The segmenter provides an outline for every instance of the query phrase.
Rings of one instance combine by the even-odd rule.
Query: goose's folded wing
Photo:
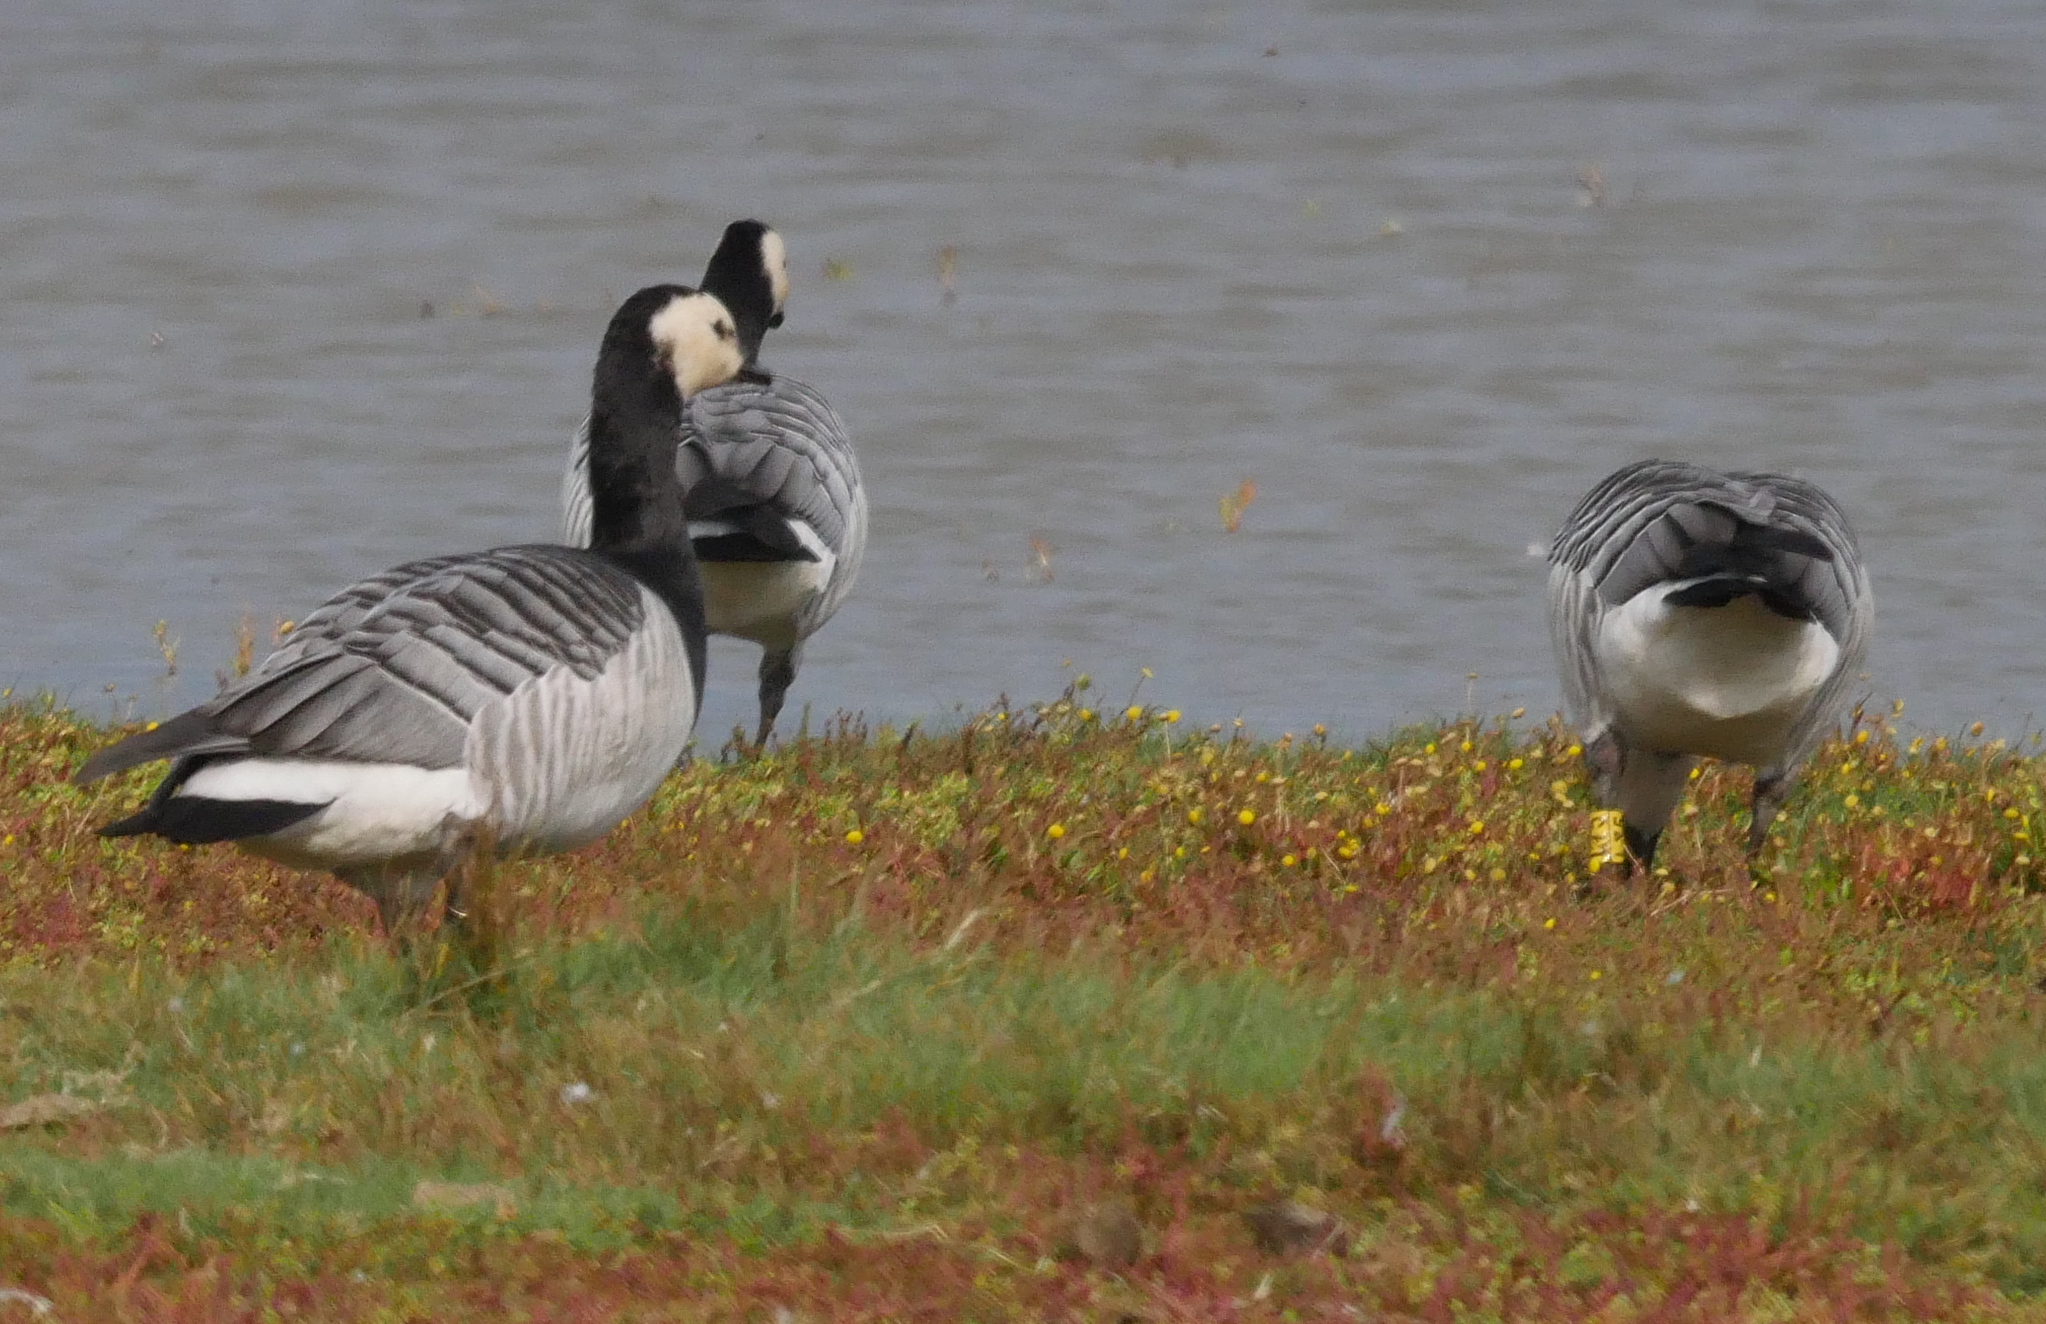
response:
[[[462,553],[408,562],[345,587],[296,622],[280,646],[258,664],[257,672],[274,673],[295,665],[317,646],[347,633],[384,602],[445,567],[470,558]]]
[[[1552,547],[1550,561],[1583,577],[1607,606],[1618,606],[1653,585],[1709,572],[1710,563],[1748,530],[1771,528],[1775,504],[1766,491],[1715,472],[1676,462],[1649,461],[1623,468],[1590,491],[1566,520]],[[1823,549],[1808,545],[1805,550],[1823,554]]]
[[[1583,578],[1560,564],[1551,569],[1548,596],[1548,626],[1562,684],[1565,711],[1580,731],[1602,730],[1610,716],[1600,698],[1602,690],[1593,643],[1603,609]]]
[[[304,643],[294,660],[280,666],[264,665],[212,700],[163,725],[98,752],[76,776],[83,782],[156,759],[203,754],[241,754],[368,762],[397,762],[430,769],[460,767],[472,722],[483,708],[530,681],[564,671],[589,680],[622,650],[643,619],[644,601],[635,580],[596,558],[565,548],[534,546],[440,559],[437,567],[388,592],[346,630]]]
[[[736,520],[753,507],[765,510],[782,519],[803,521],[836,556],[844,553],[863,502],[857,465],[842,423],[830,406],[808,386],[780,375],[768,383],[734,382],[700,393],[689,402],[688,423],[703,444],[682,448],[680,463],[691,521]]]
[[[835,556],[856,561],[865,530],[865,503],[856,459],[841,419],[813,389],[790,378],[778,375],[769,382],[734,381],[699,393],[687,404],[685,439],[701,443],[682,447],[678,462],[692,520],[731,524],[734,532],[750,532],[765,519],[803,521]],[[577,548],[588,544],[593,516],[588,478],[588,422],[586,418],[573,436],[561,487],[563,542]]]

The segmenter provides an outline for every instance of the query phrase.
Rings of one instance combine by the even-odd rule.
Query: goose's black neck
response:
[[[606,332],[593,378],[587,461],[592,510],[589,550],[627,570],[664,600],[674,614],[694,655],[701,650],[704,614],[700,576],[690,542],[676,460],[683,415],[683,400],[672,368],[652,339],[651,322],[674,299],[692,293],[680,286],[659,286],[638,292],[621,307]],[[703,659],[692,657],[700,676]]]
[[[675,461],[683,414],[683,400],[672,368],[653,341],[651,322],[674,298],[690,293],[681,287],[654,287],[632,296],[614,317],[605,334],[593,377],[588,458],[592,510],[591,549],[670,548],[686,556],[689,546]]]
[[[766,331],[780,324],[775,305],[773,279],[766,266],[766,237],[772,232],[762,221],[747,219],[729,224],[701,279],[701,289],[718,297],[732,313],[746,365],[754,366]]]

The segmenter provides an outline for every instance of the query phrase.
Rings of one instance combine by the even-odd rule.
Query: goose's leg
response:
[[[1630,822],[1623,822],[1623,835],[1628,856],[1629,874],[1652,869],[1655,856],[1662,833],[1661,829],[1645,830]]]
[[[803,646],[799,641],[781,649],[769,647],[764,650],[759,669],[759,695],[760,717],[755,744],[764,746],[796,676]]]
[[[1621,807],[1625,818],[1624,835],[1636,869],[1644,871],[1652,868],[1657,845],[1684,792],[1697,760],[1691,756],[1631,750],[1627,768],[1623,771]]]
[[[1629,855],[1630,873],[1652,869],[1660,838],[1684,792],[1696,758],[1628,747],[1610,730],[1586,745],[1584,757],[1591,771],[1594,791],[1602,807],[1621,810],[1624,842]]]
[[[424,914],[444,871],[438,860],[412,860],[339,871],[337,877],[368,895],[376,905],[387,938],[402,948],[409,948],[416,939]]]
[[[1757,769],[1753,794],[1753,812],[1748,842],[1748,853],[1751,859],[1757,855],[1766,841],[1768,830],[1783,806],[1794,784],[1794,776],[1786,768]]]
[[[501,917],[498,911],[500,899],[496,893],[497,836],[488,820],[461,820],[451,816],[442,824],[442,839],[435,863],[438,876],[446,879],[441,918],[442,931],[466,949],[494,937]]]
[[[1593,739],[1584,743],[1582,755],[1592,786],[1594,796],[1601,807],[1610,809],[1617,806],[1619,791],[1619,779],[1625,759],[1625,751],[1618,738],[1610,729]]]

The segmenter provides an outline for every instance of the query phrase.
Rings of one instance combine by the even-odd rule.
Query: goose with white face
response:
[[[374,898],[389,930],[400,933],[464,859],[482,847],[501,853],[549,853],[599,838],[652,796],[688,743],[700,701],[704,668],[701,589],[684,520],[675,457],[686,399],[730,379],[745,363],[735,318],[719,299],[684,287],[659,285],[628,298],[607,327],[591,385],[592,547],[518,546],[412,562],[350,586],[308,615],[285,645],[211,701],[95,754],[76,775],[81,782],[166,757],[174,765],[142,810],[101,830],[109,837],[151,833],[186,845],[226,841],[297,867],[329,870]]]
[[[712,386],[731,380],[745,364],[733,316],[721,301],[709,293],[693,292],[676,296],[649,321],[649,336],[655,347],[659,361],[669,366],[681,399],[687,399]]]
[[[731,223],[705,271],[702,285],[730,306],[750,369],[732,382],[692,397],[684,422],[689,443],[679,454],[690,528],[702,572],[710,631],[760,644],[758,742],[766,742],[792,686],[807,642],[833,616],[852,590],[863,560],[869,512],[858,463],[843,421],[816,390],[785,375],[762,373],[752,366],[762,335],[781,323],[789,291],[787,250],[779,233],[755,219]],[[587,419],[573,440],[562,488],[564,542],[583,546],[590,535]]]

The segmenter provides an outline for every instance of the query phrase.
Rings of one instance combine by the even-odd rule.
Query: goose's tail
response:
[[[1830,566],[1835,554],[1824,541],[1799,529],[1744,520],[1741,512],[1716,506],[1712,512],[1729,517],[1725,522],[1711,520],[1716,535],[1694,540],[1677,560],[1673,576],[1684,583],[1663,600],[1669,606],[1711,608],[1722,607],[1742,597],[1754,596],[1773,613],[1793,620],[1818,620],[1822,610],[1822,592],[1834,582]]]

